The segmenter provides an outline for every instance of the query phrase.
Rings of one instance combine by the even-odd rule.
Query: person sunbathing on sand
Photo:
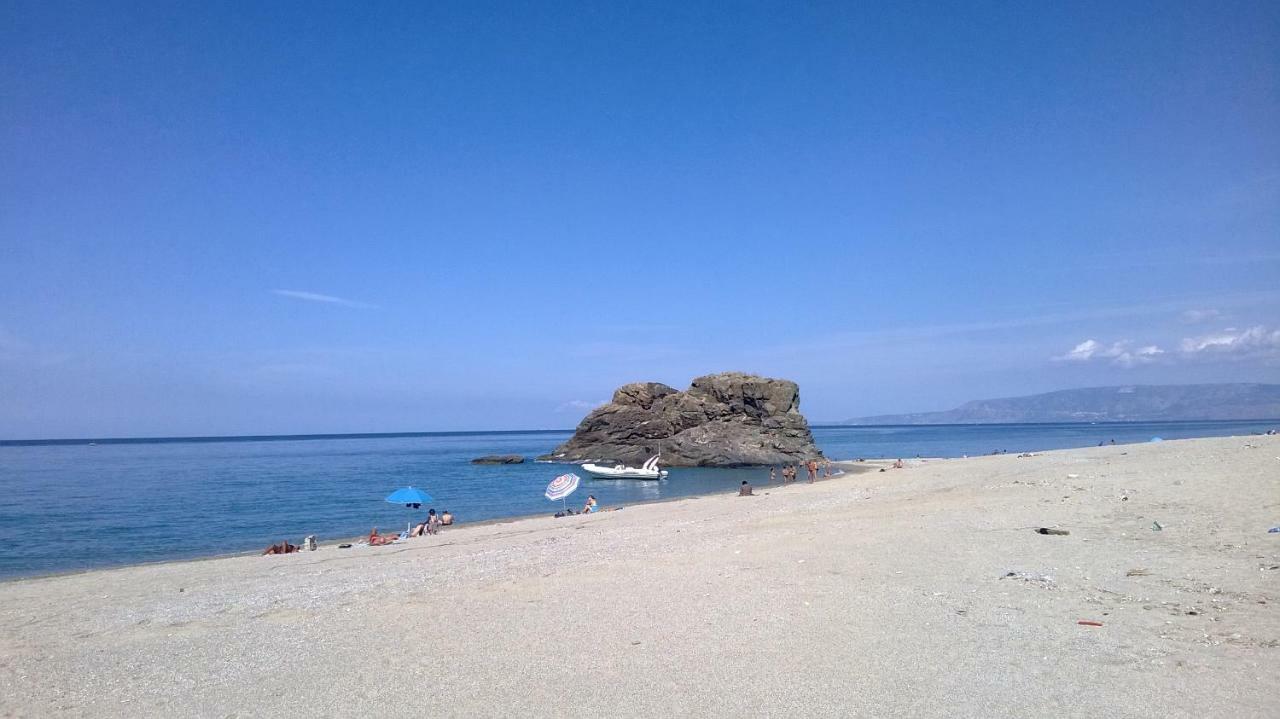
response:
[[[753,496],[753,490],[752,486],[745,479],[741,484],[740,489],[739,496]]]
[[[374,527],[368,539],[368,544],[371,546],[377,546],[390,544],[396,541],[398,537],[394,535],[379,535],[376,527]]]
[[[892,467],[896,469],[900,469],[904,468],[903,460],[899,458],[893,463]]]
[[[587,500],[582,510],[583,514],[596,512],[598,509],[597,501],[594,495],[589,495]]]
[[[272,545],[262,552],[262,555],[270,555],[294,553],[299,551],[299,548],[295,545],[290,544],[286,541],[282,541],[281,543]]]
[[[446,508],[441,515],[441,526],[449,526],[453,524],[454,518],[452,514]]]

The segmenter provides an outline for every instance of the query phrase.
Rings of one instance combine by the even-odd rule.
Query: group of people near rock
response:
[[[830,461],[825,459],[820,462],[816,459],[811,459],[806,462],[795,465],[785,465],[780,469],[772,465],[769,470],[769,479],[770,483],[777,481],[777,476],[781,474],[783,485],[797,481],[801,468],[807,473],[809,483],[814,483],[820,475],[827,478],[832,476]],[[754,496],[753,486],[745,479],[741,484],[739,491],[739,496]]]
[[[811,459],[806,462],[796,465],[786,465],[781,468],[782,485],[797,481],[801,469],[806,471],[809,483],[814,483],[818,477],[820,469],[823,477],[831,477],[831,464],[829,460],[822,460],[821,464],[815,459]],[[771,483],[775,481],[778,473],[777,468],[771,466],[769,478]]]

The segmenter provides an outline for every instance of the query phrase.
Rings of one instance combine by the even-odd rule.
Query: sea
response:
[[[423,519],[428,506],[416,510],[384,502],[385,495],[405,485],[428,491],[438,512],[448,509],[462,523],[553,513],[562,507],[542,496],[547,483],[560,474],[578,469],[571,465],[531,462],[515,465],[472,465],[470,459],[489,454],[543,455],[571,436],[570,431],[511,431],[355,435],[0,441],[0,580],[156,561],[187,559],[259,550],[272,543],[316,535],[321,542],[367,534],[375,526],[383,533],[399,531]],[[816,443],[832,459],[954,457],[1092,446],[1113,441],[1123,444],[1183,438],[1259,434],[1280,424],[1273,421],[895,426],[819,426],[812,429]],[[743,479],[762,486],[769,480],[767,468],[722,469],[674,468],[664,481],[592,480],[586,474],[568,506],[579,507],[589,493],[603,506],[615,506],[734,491]]]

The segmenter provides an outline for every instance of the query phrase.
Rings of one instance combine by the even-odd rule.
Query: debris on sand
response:
[[[1022,571],[1012,571],[1012,570],[1001,576],[1001,579],[1011,578],[1020,579],[1026,582],[1033,582],[1050,585],[1054,584],[1054,580],[1051,575]]]

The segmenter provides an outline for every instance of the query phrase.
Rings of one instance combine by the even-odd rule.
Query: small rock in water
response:
[[[471,460],[471,464],[517,464],[524,463],[525,459],[522,455],[488,455]]]

